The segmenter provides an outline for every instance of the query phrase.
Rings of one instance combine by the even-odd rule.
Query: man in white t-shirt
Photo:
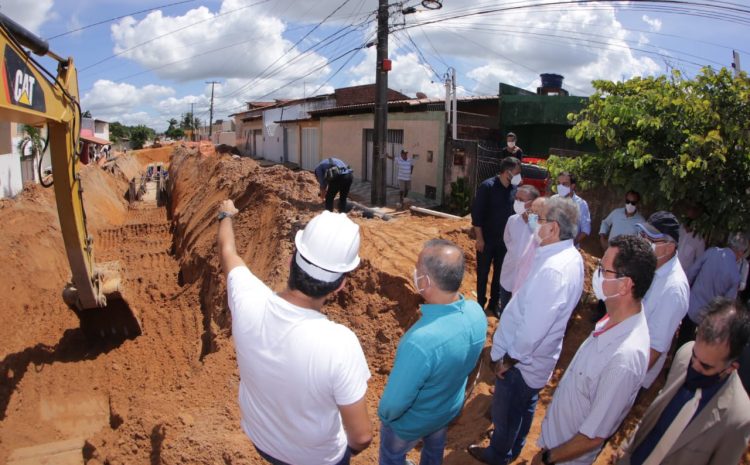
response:
[[[388,156],[388,158],[393,159],[397,170],[397,178],[399,186],[400,196],[400,202],[403,206],[403,199],[407,196],[410,189],[412,172],[414,168],[413,159],[409,158],[407,150],[402,149],[399,157]]]
[[[290,275],[285,289],[276,294],[251,273],[236,250],[231,217],[239,213],[231,200],[224,200],[219,209],[218,243],[222,268],[227,278],[228,303],[232,314],[232,330],[240,373],[239,400],[242,428],[263,458],[273,465],[348,465],[351,457],[368,447],[372,439],[371,426],[365,398],[370,373],[361,347],[355,334],[344,326],[333,322],[320,312],[326,298],[343,288],[346,275],[359,264],[359,227],[344,215],[325,211],[314,218],[295,237],[296,250],[290,264]]]

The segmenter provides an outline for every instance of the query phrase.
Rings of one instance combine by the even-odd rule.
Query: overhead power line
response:
[[[180,5],[182,4],[194,2],[196,0],[184,0],[146,9],[137,11],[123,15],[103,20],[70,30],[50,37],[44,40],[49,41],[67,35],[82,31],[86,29],[111,22],[131,16],[169,7]]]

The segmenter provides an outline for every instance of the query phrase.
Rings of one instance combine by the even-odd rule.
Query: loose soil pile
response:
[[[295,232],[321,209],[314,175],[277,166],[262,168],[251,159],[201,154],[200,147],[184,145],[138,152],[122,158],[106,171],[94,166],[82,169],[89,228],[95,239],[96,261],[119,261],[122,271],[125,299],[142,320],[143,336],[122,343],[94,346],[83,340],[75,316],[63,303],[59,293],[70,274],[61,239],[52,192],[30,185],[18,199],[0,201],[0,251],[11,271],[0,276],[0,291],[5,298],[0,314],[4,323],[0,329],[0,462],[4,463],[19,449],[75,438],[81,439],[84,464],[264,464],[240,429],[236,398],[239,379],[231,336],[230,316],[216,248],[216,206],[222,199],[231,198],[240,210],[234,224],[239,253],[256,275],[277,291],[284,286]],[[454,240],[467,251],[468,271],[462,290],[469,297],[475,287],[473,243],[468,236],[469,222],[406,215],[390,222],[353,216],[362,228],[361,266],[348,279],[346,287],[324,307],[329,318],[353,328],[363,347],[373,376],[368,389],[368,406],[377,430],[376,408],[388,377],[399,338],[418,317],[419,298],[411,283],[411,273],[422,243],[437,236]],[[491,423],[484,417],[491,400],[492,377],[484,362],[463,414],[449,430],[445,464],[475,464],[463,449],[481,438]],[[136,169],[154,161],[170,162],[172,196],[168,210],[154,205],[127,206],[124,195]],[[566,366],[592,326],[589,320],[592,301],[587,296],[576,311],[567,331],[560,367]],[[553,387],[545,388],[529,440],[534,445]],[[356,465],[377,463],[377,437],[372,447],[353,460]],[[535,447],[527,447],[518,462],[529,460]],[[637,416],[655,392],[655,388],[635,411]],[[611,452],[609,448],[596,463],[608,463]],[[596,260],[586,255],[588,276]],[[496,319],[490,318],[489,336],[495,331]],[[631,416],[623,430],[631,430],[635,417]],[[556,371],[552,386],[562,374],[562,367]]]

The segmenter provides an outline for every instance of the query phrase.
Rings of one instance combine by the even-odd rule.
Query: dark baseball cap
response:
[[[679,242],[679,229],[680,225],[678,220],[672,213],[665,211],[659,211],[652,214],[648,219],[647,223],[639,223],[636,226],[651,239],[657,240],[666,238],[667,236],[673,239],[675,243]]]

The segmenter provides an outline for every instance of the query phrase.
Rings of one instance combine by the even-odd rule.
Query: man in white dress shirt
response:
[[[500,277],[500,301],[499,312],[501,313],[511,298],[514,289],[522,255],[534,238],[528,223],[528,213],[533,203],[540,195],[539,191],[533,185],[521,185],[516,192],[514,206],[515,214],[509,217],[504,232],[504,240],[507,251],[503,261]]]
[[[662,370],[668,352],[680,323],[688,311],[690,290],[688,281],[677,255],[680,225],[676,217],[669,212],[659,211],[650,216],[647,223],[642,223],[637,225],[643,238],[649,241],[657,259],[657,267],[653,281],[643,300],[644,309],[649,329],[650,342],[649,369],[643,384],[644,388],[648,389]]]
[[[630,409],[642,384],[648,368],[649,342],[648,326],[641,301],[651,285],[656,266],[656,258],[649,243],[638,236],[624,235],[610,241],[609,246],[592,278],[592,286],[598,298],[605,301],[607,314],[596,326],[593,332],[582,344],[567,369],[555,392],[542,424],[542,433],[538,443],[541,448],[531,464],[564,464],[587,465],[593,463],[605,440],[615,432]]]
[[[559,197],[545,201],[544,214],[539,216],[534,238],[540,244],[526,282],[511,299],[503,314],[493,339],[491,358],[495,365],[496,376],[492,407],[492,419],[494,427],[489,447],[474,445],[468,447],[469,454],[481,462],[493,465],[509,463],[520,454],[531,425],[540,389],[547,384],[561,352],[563,338],[568,321],[581,296],[584,270],[582,256],[574,246],[579,214],[576,204],[570,199]]]

